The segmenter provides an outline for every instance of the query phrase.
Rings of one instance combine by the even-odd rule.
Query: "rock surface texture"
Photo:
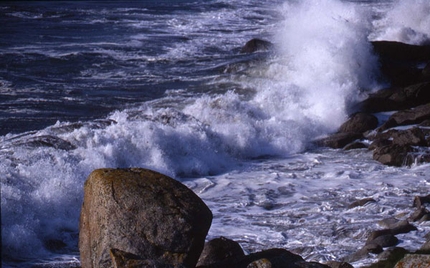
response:
[[[212,213],[199,197],[186,187],[177,181],[159,173],[145,169],[98,169],[91,173],[84,186],[84,201],[81,212],[80,225],[79,247],[82,267],[116,267],[128,267],[127,263],[163,263],[167,266],[178,267],[195,267],[204,245],[205,239],[212,220]]]

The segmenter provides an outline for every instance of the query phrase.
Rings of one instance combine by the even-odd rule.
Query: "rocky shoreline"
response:
[[[364,246],[355,253],[339,261],[330,261],[325,263],[307,262],[299,255],[285,249],[271,248],[246,255],[238,243],[225,237],[216,238],[205,243],[205,239],[212,222],[212,212],[195,193],[179,182],[162,174],[147,169],[133,168],[131,169],[101,169],[93,171],[88,178],[84,187],[84,200],[81,212],[79,246],[82,267],[113,267],[117,268],[136,267],[168,268],[175,267],[226,268],[274,268],[278,267],[305,268],[317,268],[321,267],[342,268],[354,267],[349,263],[368,258],[375,258],[376,262],[368,267],[397,267],[430,267],[430,233],[427,237],[427,242],[414,252],[409,252],[403,248],[396,247],[399,241],[396,235],[417,230],[413,223],[417,223],[430,220],[430,213],[426,207],[430,202],[430,196],[416,196],[413,202],[414,210],[408,215],[404,215],[404,219],[389,218],[379,222],[381,229],[370,232]],[[377,201],[367,198],[353,203],[348,207],[353,208]]]
[[[362,248],[355,253],[337,262],[318,263],[305,261],[302,257],[285,249],[273,248],[245,255],[240,245],[236,242],[224,237],[204,242],[212,221],[212,213],[199,197],[179,182],[162,174],[150,170],[138,169],[96,169],[89,177],[84,187],[85,195],[81,213],[79,246],[82,267],[182,267],[221,268],[238,267],[250,268],[283,267],[300,268],[313,267],[352,267],[351,263],[368,258],[373,258],[375,262],[367,267],[430,267],[430,233],[426,237],[426,243],[414,252],[396,246],[399,242],[396,235],[417,230],[414,224],[430,220],[430,213],[427,207],[430,202],[430,196],[416,196],[412,203],[411,213],[400,218],[389,218],[379,222],[381,229],[371,232]],[[415,46],[394,42],[379,41],[371,43],[380,59],[382,74],[391,86],[373,94],[355,106],[349,119],[339,128],[338,132],[314,142],[319,146],[348,150],[367,148],[373,151],[373,158],[383,164],[394,166],[406,166],[430,162],[430,46]],[[240,52],[245,53],[272,49],[272,43],[254,38]],[[376,200],[366,198],[350,204],[349,208],[365,205]]]
[[[315,141],[319,145],[334,148],[342,148],[347,150],[361,148],[367,148],[373,151],[373,158],[383,164],[393,166],[410,166],[414,164],[426,163],[430,162],[430,46],[416,46],[393,42],[381,41],[372,43],[380,61],[382,74],[391,86],[369,95],[368,98],[359,103],[353,108],[353,112],[348,120],[339,128],[338,132],[328,137]]]

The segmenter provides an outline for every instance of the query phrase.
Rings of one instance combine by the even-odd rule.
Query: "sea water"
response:
[[[7,267],[37,266],[66,267],[79,265],[78,238],[79,215],[83,199],[83,184],[91,171],[97,168],[142,167],[162,172],[182,182],[199,195],[210,208],[215,216],[207,239],[224,236],[238,241],[247,252],[277,247],[296,252],[309,261],[339,260],[363,247],[369,232],[379,228],[377,221],[390,217],[405,218],[412,212],[413,196],[429,194],[429,165],[396,168],[384,166],[372,160],[371,152],[364,150],[343,151],[314,147],[311,141],[335,131],[347,118],[353,104],[386,85],[379,72],[378,59],[368,41],[389,40],[417,44],[429,43],[430,2],[424,0],[404,1],[347,1],[329,0],[283,1],[279,0],[251,1],[165,1],[133,2],[13,2],[0,5],[0,154],[2,249],[2,266]],[[419,230],[398,236],[402,247],[414,250],[422,245],[430,223],[414,223]],[[239,54],[241,46],[254,37],[273,41],[273,50],[247,54]],[[369,197],[377,200],[362,207],[348,209],[349,204],[356,200]],[[370,263],[372,258],[353,263],[360,266]]]

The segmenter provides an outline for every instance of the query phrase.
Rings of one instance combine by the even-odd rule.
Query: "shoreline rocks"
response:
[[[82,267],[109,267],[122,268],[141,267],[164,268],[190,268],[194,267],[207,268],[260,268],[264,267],[283,268],[341,267],[339,266],[329,266],[314,262],[307,262],[300,256],[285,249],[273,248],[245,255],[239,243],[223,237],[204,242],[212,220],[212,213],[198,196],[184,185],[177,181],[162,174],[146,169],[139,168],[121,169],[95,169],[89,176],[84,187],[84,201],[82,206],[80,222],[79,245]]]
[[[192,268],[196,265],[212,220],[212,213],[199,197],[178,181],[156,172],[145,169],[132,168],[134,169],[99,169],[92,172],[85,183],[84,190],[84,202],[82,206],[80,222],[79,247],[82,267],[112,267],[111,254],[117,264],[148,260],[170,264],[174,266],[181,265]]]
[[[359,148],[367,148],[373,151],[373,159],[385,165],[394,166],[409,166],[413,164],[430,163],[430,124],[430,46],[418,46],[403,44],[398,42],[378,41],[372,43],[374,50],[379,55],[382,72],[385,78],[390,82],[392,86],[369,95],[367,99],[355,105],[353,109],[355,111],[345,123],[341,125],[337,132],[325,138],[315,141],[316,145],[338,149],[342,148],[348,150]],[[392,113],[385,122],[378,120],[378,114],[383,113]],[[423,69],[417,66],[425,64]]]

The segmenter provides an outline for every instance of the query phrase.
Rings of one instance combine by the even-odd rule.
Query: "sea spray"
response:
[[[335,130],[341,122],[345,120],[348,107],[351,103],[362,97],[362,92],[372,90],[377,86],[375,80],[378,74],[377,58],[373,55],[371,46],[367,39],[370,24],[369,18],[358,7],[351,4],[333,0],[315,1],[309,0],[300,2],[286,3],[283,8],[285,18],[277,35],[278,49],[283,56],[288,68],[284,71],[285,79],[298,86],[302,92],[302,102],[307,104],[307,109],[303,110],[311,117],[317,119],[331,130]]]
[[[387,11],[383,14],[381,18],[373,22],[375,29],[370,36],[370,39],[375,40],[397,41],[417,45],[421,45],[430,44],[430,2],[426,0],[409,0],[411,1],[396,0],[389,6]]]

